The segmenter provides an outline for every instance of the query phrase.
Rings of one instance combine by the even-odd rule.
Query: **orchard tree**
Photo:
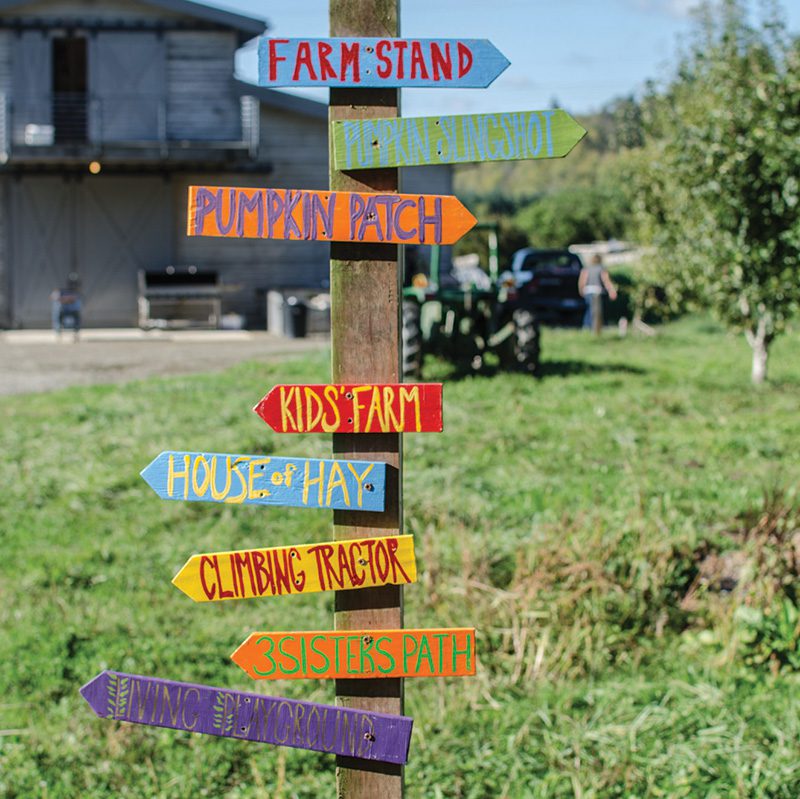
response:
[[[672,304],[708,307],[731,328],[743,332],[752,349],[752,381],[759,384],[766,379],[769,346],[800,308],[800,40],[789,37],[776,6],[766,4],[759,24],[749,25],[746,6],[737,0],[702,5],[697,35],[666,94],[646,102],[650,136],[643,154],[637,196],[645,235],[658,250],[659,280]]]

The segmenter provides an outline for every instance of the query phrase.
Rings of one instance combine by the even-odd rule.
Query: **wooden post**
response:
[[[332,383],[401,383],[400,329],[401,285],[397,245],[331,243],[331,279]],[[388,465],[385,512],[379,514],[334,511],[334,536],[336,540],[401,533],[402,526],[401,443],[399,434],[333,434],[333,449],[336,457],[385,461]],[[402,587],[388,586],[335,593],[335,627],[340,630],[397,629],[403,626]],[[330,35],[399,37],[399,12],[397,0],[330,0]],[[403,794],[403,771],[399,765],[363,761],[337,756],[337,799],[399,799]],[[398,714],[403,712],[403,682],[401,678],[369,680],[337,679],[336,684],[337,705]],[[399,105],[397,89],[330,89],[330,121],[398,116]],[[398,192],[399,180],[397,168],[365,170],[349,173],[334,170],[331,145],[330,186],[332,190]]]

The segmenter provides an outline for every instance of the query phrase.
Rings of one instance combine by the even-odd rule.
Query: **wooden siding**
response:
[[[11,91],[12,83],[12,45],[13,35],[11,31],[5,30],[0,30],[0,92],[7,94]]]
[[[112,142],[155,141],[163,138],[165,106],[164,76],[165,72],[165,49],[162,37],[152,32],[102,31],[89,38],[89,69],[91,139],[99,143]]]
[[[271,165],[270,186],[274,188],[299,188],[315,190],[328,189],[328,150],[326,121],[286,111],[270,108],[262,104],[261,111],[259,157]]]
[[[30,124],[35,125],[47,125],[52,123],[52,108],[50,96],[52,88],[51,43],[48,37],[37,31],[25,31],[12,39],[12,82],[10,105],[12,112],[12,141],[17,144],[24,143],[26,126]]]
[[[171,140],[189,139],[233,141],[240,139],[242,131],[240,105],[233,86],[234,57],[237,44],[235,34],[228,32],[171,32],[165,35],[167,55],[166,80],[167,112],[167,138]]]

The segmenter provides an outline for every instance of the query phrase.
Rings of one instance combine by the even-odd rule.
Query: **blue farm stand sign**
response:
[[[384,87],[485,88],[509,66],[509,61],[486,39],[316,38],[286,39],[262,37],[259,41],[259,86],[321,87]]]

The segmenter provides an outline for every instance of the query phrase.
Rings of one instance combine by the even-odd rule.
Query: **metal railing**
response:
[[[259,139],[259,103],[254,97],[241,97],[239,110],[221,129],[217,124],[215,134],[201,128],[195,133],[190,132],[191,120],[177,118],[177,111],[171,111],[169,102],[162,96],[142,95],[119,95],[103,99],[86,93],[64,92],[41,95],[14,96],[0,91],[0,163],[14,157],[15,150],[23,150],[28,156],[39,150],[43,155],[56,148],[85,145],[89,147],[110,146],[159,149],[165,155],[174,145],[183,148],[221,148],[245,150],[255,157]]]

